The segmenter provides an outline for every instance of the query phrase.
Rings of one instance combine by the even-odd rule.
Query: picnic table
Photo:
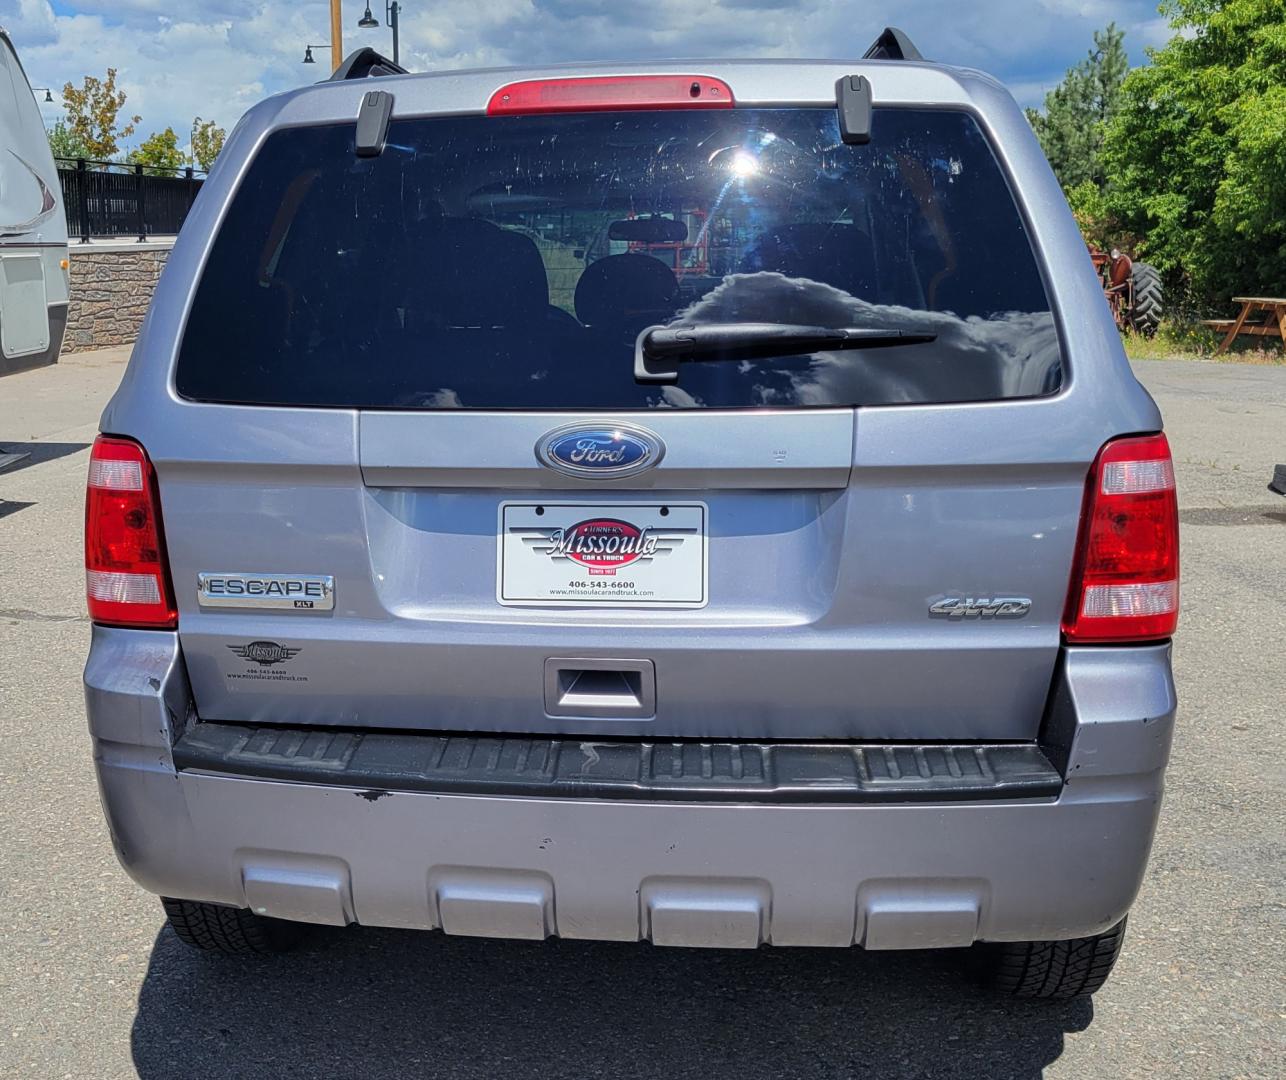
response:
[[[1268,337],[1279,336],[1286,345],[1286,298],[1258,297],[1232,297],[1233,301],[1242,305],[1241,311],[1235,319],[1203,320],[1204,324],[1218,331],[1223,331],[1225,335],[1216,350],[1216,354],[1225,352],[1239,335]],[[1263,317],[1250,318],[1261,312]]]

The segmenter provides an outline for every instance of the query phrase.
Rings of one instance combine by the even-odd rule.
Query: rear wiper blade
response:
[[[866,328],[833,328],[820,326],[751,322],[736,322],[685,326],[653,326],[646,329],[636,339],[634,377],[638,383],[669,383],[678,381],[679,363],[701,361],[732,361],[766,359],[816,352],[894,347],[930,343],[936,339],[937,334]]]

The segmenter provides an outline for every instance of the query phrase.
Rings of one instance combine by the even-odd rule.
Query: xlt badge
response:
[[[306,610],[332,610],[334,605],[334,578],[330,575],[274,574],[236,572],[202,572],[197,575],[198,604],[203,608],[238,608]]]

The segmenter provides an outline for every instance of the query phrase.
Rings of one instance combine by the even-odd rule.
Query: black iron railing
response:
[[[157,235],[172,235],[178,232],[204,180],[204,173],[189,167],[181,170],[81,159],[57,158],[58,172],[63,192],[69,235],[87,244],[91,238],[136,237],[140,242]]]

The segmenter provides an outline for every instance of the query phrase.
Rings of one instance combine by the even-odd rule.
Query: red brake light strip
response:
[[[731,88],[721,80],[701,75],[636,75],[530,80],[510,83],[495,91],[486,107],[488,115],[544,114],[562,112],[731,108],[735,104]]]

